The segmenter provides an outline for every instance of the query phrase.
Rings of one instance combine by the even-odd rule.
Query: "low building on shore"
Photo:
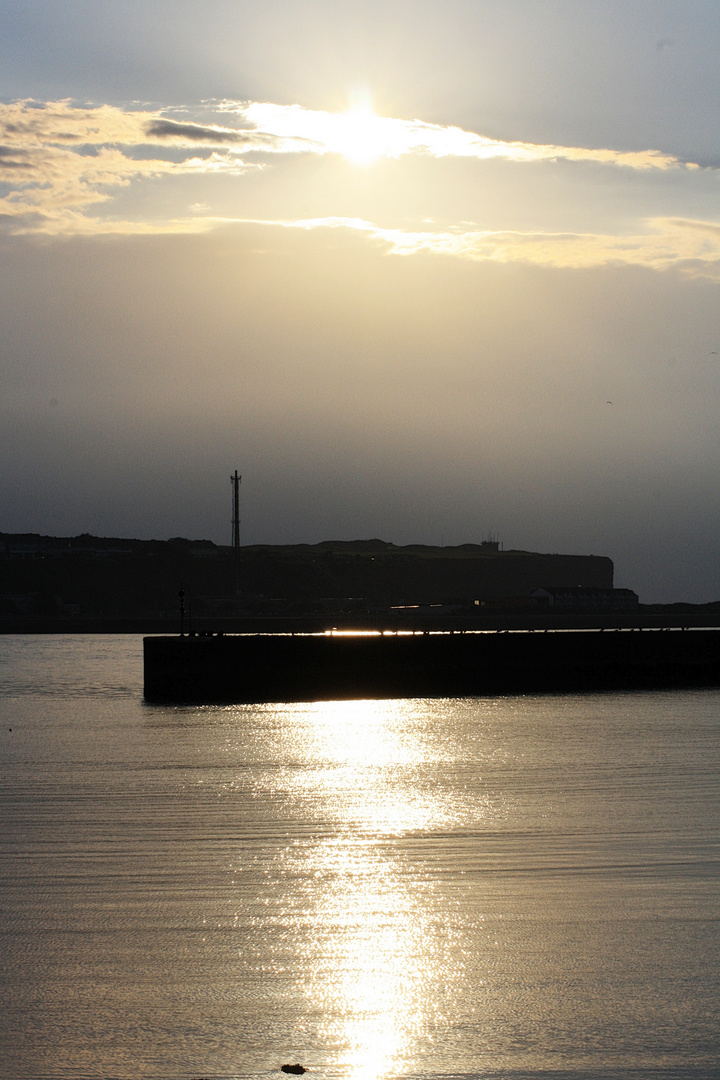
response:
[[[537,588],[530,595],[530,602],[534,606],[551,608],[556,611],[571,612],[624,612],[637,611],[639,604],[639,596],[631,589],[617,588],[575,587],[561,586]]]

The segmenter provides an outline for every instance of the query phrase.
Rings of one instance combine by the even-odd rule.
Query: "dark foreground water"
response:
[[[720,1074],[720,695],[719,691],[217,707],[149,707],[142,703],[140,638],[0,638],[0,1078],[121,1078],[272,1077],[284,1062],[300,1062],[319,1078],[452,1077],[525,1078],[717,1078]]]

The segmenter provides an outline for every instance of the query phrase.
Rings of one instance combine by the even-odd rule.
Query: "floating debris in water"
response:
[[[281,1069],[284,1073],[295,1074],[299,1075],[304,1074],[307,1070],[300,1064],[296,1063],[295,1065],[291,1065],[287,1064],[282,1065]]]

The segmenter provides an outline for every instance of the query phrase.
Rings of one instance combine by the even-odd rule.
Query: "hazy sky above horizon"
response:
[[[458,544],[497,534],[507,547],[612,557],[617,585],[634,588],[644,600],[720,600],[720,4],[715,0],[243,0],[0,0],[0,454],[0,531],[230,540],[231,472],[241,472],[242,542],[283,543],[378,537],[396,543]]]

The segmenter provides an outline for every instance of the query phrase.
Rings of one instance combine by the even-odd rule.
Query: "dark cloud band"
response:
[[[199,143],[246,145],[252,141],[252,137],[247,133],[225,129],[221,129],[188,123],[182,123],[165,119],[156,119],[146,127],[146,132],[148,136],[161,139],[172,138],[178,138]]]

